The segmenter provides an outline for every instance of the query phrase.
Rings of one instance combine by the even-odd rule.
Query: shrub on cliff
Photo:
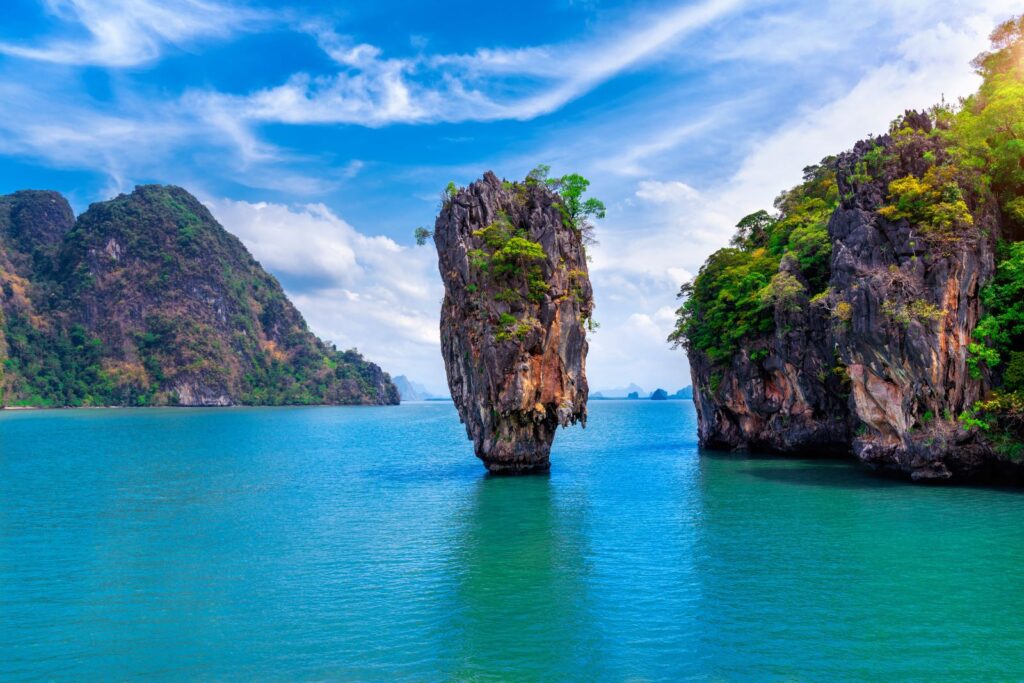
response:
[[[678,317],[676,329],[669,338],[675,345],[703,351],[712,361],[727,362],[738,349],[741,341],[747,337],[769,333],[773,327],[773,319],[762,293],[778,270],[779,260],[762,247],[749,252],[735,248],[721,249],[710,256],[693,282],[683,285],[679,297],[686,299],[677,312]]]
[[[606,212],[606,207],[602,201],[593,197],[584,199],[585,194],[591,182],[581,175],[574,173],[555,178],[549,177],[550,165],[537,165],[527,176],[525,183],[543,183],[560,195],[562,201],[559,207],[565,224],[578,232],[582,237],[586,245],[595,245],[594,228],[591,219],[604,219]]]
[[[804,168],[804,183],[779,196],[775,203],[775,216],[763,210],[747,216],[739,222],[730,246],[711,255],[694,280],[682,286],[679,296],[684,302],[677,312],[676,328],[668,338],[673,345],[703,352],[714,362],[727,363],[738,350],[743,340],[770,333],[774,329],[773,308],[777,302],[791,307],[795,295],[807,288],[790,272],[778,278],[781,261],[788,258],[807,283],[812,295],[827,287],[831,249],[827,228],[828,220],[839,200],[833,158],[826,158],[821,164]]]
[[[1010,391],[1024,391],[1024,241],[1003,246],[1004,257],[997,266],[996,276],[982,291],[982,299],[987,311],[976,327],[970,349],[972,355],[969,362],[978,376],[982,365],[995,370],[1006,368],[1002,373],[1003,384]]]
[[[955,155],[962,166],[978,170],[985,184],[990,186],[998,198],[1005,217],[1012,224],[1014,240],[1024,238],[1024,141],[1024,31],[1024,16],[1002,23],[991,35],[993,50],[982,54],[973,63],[984,80],[977,94],[966,99],[953,121],[952,136],[955,142]]]

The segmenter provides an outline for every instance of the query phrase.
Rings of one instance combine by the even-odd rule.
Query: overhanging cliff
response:
[[[479,458],[492,473],[525,473],[547,471],[551,446],[557,427],[586,421],[588,389],[585,372],[587,324],[594,309],[581,227],[571,216],[562,197],[538,176],[519,183],[502,182],[491,172],[462,190],[451,188],[436,222],[434,236],[445,293],[441,314],[441,345],[451,394]]]

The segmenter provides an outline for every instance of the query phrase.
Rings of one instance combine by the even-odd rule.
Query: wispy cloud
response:
[[[107,192],[122,191],[130,181],[130,176],[149,160],[168,158],[175,148],[189,140],[192,133],[186,120],[159,115],[126,115],[63,102],[56,98],[50,98],[25,85],[0,83],[0,154],[32,158],[54,168],[89,169],[106,174],[109,181]]]
[[[50,38],[39,45],[26,45],[7,42],[0,43],[0,53],[27,59],[63,64],[120,67],[134,66],[156,60],[168,44],[181,46],[202,38],[222,38],[267,17],[267,14],[202,0],[46,0],[47,9],[66,25],[79,25],[88,35],[83,39]]]
[[[253,131],[222,112],[222,118],[209,118],[217,112],[197,112],[180,101],[157,103],[129,100],[116,107],[103,107],[85,97],[68,100],[21,84],[0,82],[0,155],[30,158],[54,168],[86,169],[107,175],[106,194],[123,192],[145,177],[180,182],[184,171],[200,167],[204,183],[216,177],[231,177],[240,185],[284,192],[294,196],[320,196],[355,177],[365,163],[358,159],[311,175],[308,167],[317,160],[281,149],[258,138]],[[58,80],[57,89],[66,84]]]
[[[557,110],[622,72],[658,56],[660,52],[695,31],[725,17],[743,4],[741,0],[707,0],[644,19],[625,31],[603,35],[583,43],[504,50],[482,49],[467,55],[420,55],[408,58],[386,58],[377,46],[355,42],[318,23],[305,25],[323,50],[344,69],[333,75],[319,78],[303,73],[293,75],[285,84],[240,96],[214,92],[192,93],[190,98],[214,112],[228,110],[240,118],[259,123],[335,123],[380,126],[396,123],[423,123],[508,120],[528,120]],[[507,79],[516,80],[514,88]]]

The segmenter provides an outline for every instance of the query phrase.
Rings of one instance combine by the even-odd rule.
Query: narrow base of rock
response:
[[[550,472],[550,459],[546,456],[542,459],[532,456],[522,461],[509,460],[511,461],[485,461],[485,465],[489,474],[500,476],[512,476],[525,475],[546,474]]]

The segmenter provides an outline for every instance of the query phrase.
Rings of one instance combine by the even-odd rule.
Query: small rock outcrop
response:
[[[588,390],[584,367],[588,346],[586,334],[593,306],[582,233],[568,219],[560,196],[538,181],[507,183],[489,172],[465,189],[449,191],[436,222],[434,235],[445,292],[441,314],[441,343],[451,394],[477,454],[490,472],[515,474],[548,471],[551,445],[558,427],[586,421]]]

